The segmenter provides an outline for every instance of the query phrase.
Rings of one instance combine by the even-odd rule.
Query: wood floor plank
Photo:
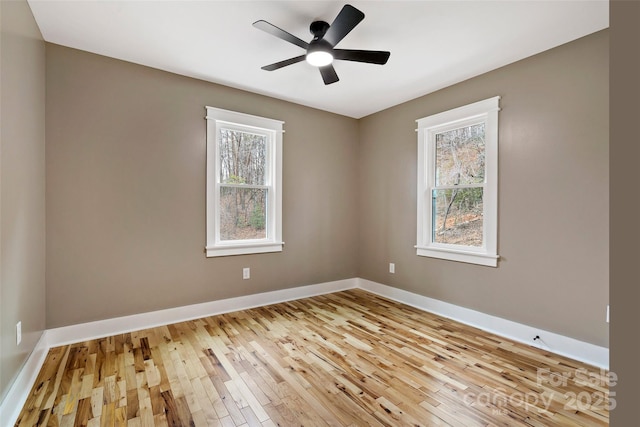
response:
[[[111,336],[51,349],[14,426],[84,426],[173,427],[206,426],[234,427],[313,426],[503,426],[507,427],[608,426],[610,400],[606,372],[552,353],[516,342],[359,290],[349,290]]]

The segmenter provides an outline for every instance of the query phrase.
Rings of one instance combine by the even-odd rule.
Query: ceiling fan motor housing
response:
[[[314,36],[314,40],[319,39],[323,37],[330,26],[327,22],[323,21],[315,21],[310,24],[310,31],[313,36]]]

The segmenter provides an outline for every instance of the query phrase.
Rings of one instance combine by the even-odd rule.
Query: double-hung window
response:
[[[498,123],[499,97],[495,97],[417,120],[418,134],[417,255],[497,267],[497,190],[498,168]]]
[[[207,235],[206,253],[207,257],[273,252],[282,251],[282,145],[283,122],[275,120],[206,106],[207,134]]]

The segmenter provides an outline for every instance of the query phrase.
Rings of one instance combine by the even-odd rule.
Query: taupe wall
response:
[[[356,120],[249,93],[47,43],[46,119],[47,269],[47,324],[49,328],[244,295],[353,277],[357,276],[357,200],[358,125]],[[205,109],[207,105],[268,117],[285,121],[283,183],[283,238],[286,244],[282,253],[205,259]],[[251,280],[242,280],[242,267],[251,267]]]
[[[362,213],[358,251],[361,277],[599,345],[608,347],[608,325],[605,321],[609,279],[608,198],[608,29],[573,42],[360,120],[360,155],[359,208]],[[499,225],[498,248],[501,258],[498,269],[420,257],[415,255],[416,199],[416,119],[497,95],[502,96],[499,123]],[[388,274],[388,262],[396,263],[396,274]]]
[[[0,145],[0,380],[0,401],[4,397],[22,365],[35,346],[45,326],[45,110],[45,46],[26,1],[0,1],[1,30],[0,41],[0,114],[1,118]],[[22,322],[22,344],[16,345],[16,324],[18,320]]]

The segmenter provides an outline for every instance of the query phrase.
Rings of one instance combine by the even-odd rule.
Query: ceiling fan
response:
[[[254,21],[253,26],[281,39],[296,45],[306,50],[306,54],[280,61],[260,68],[264,70],[271,71],[306,60],[310,64],[319,68],[322,77],[325,85],[337,82],[339,79],[332,63],[334,59],[368,63],[384,65],[391,54],[387,51],[356,50],[344,49],[334,49],[337,44],[364,19],[364,13],[352,6],[347,4],[341,10],[331,25],[324,21],[313,21],[310,26],[310,31],[313,35],[313,39],[308,43],[264,20]]]

